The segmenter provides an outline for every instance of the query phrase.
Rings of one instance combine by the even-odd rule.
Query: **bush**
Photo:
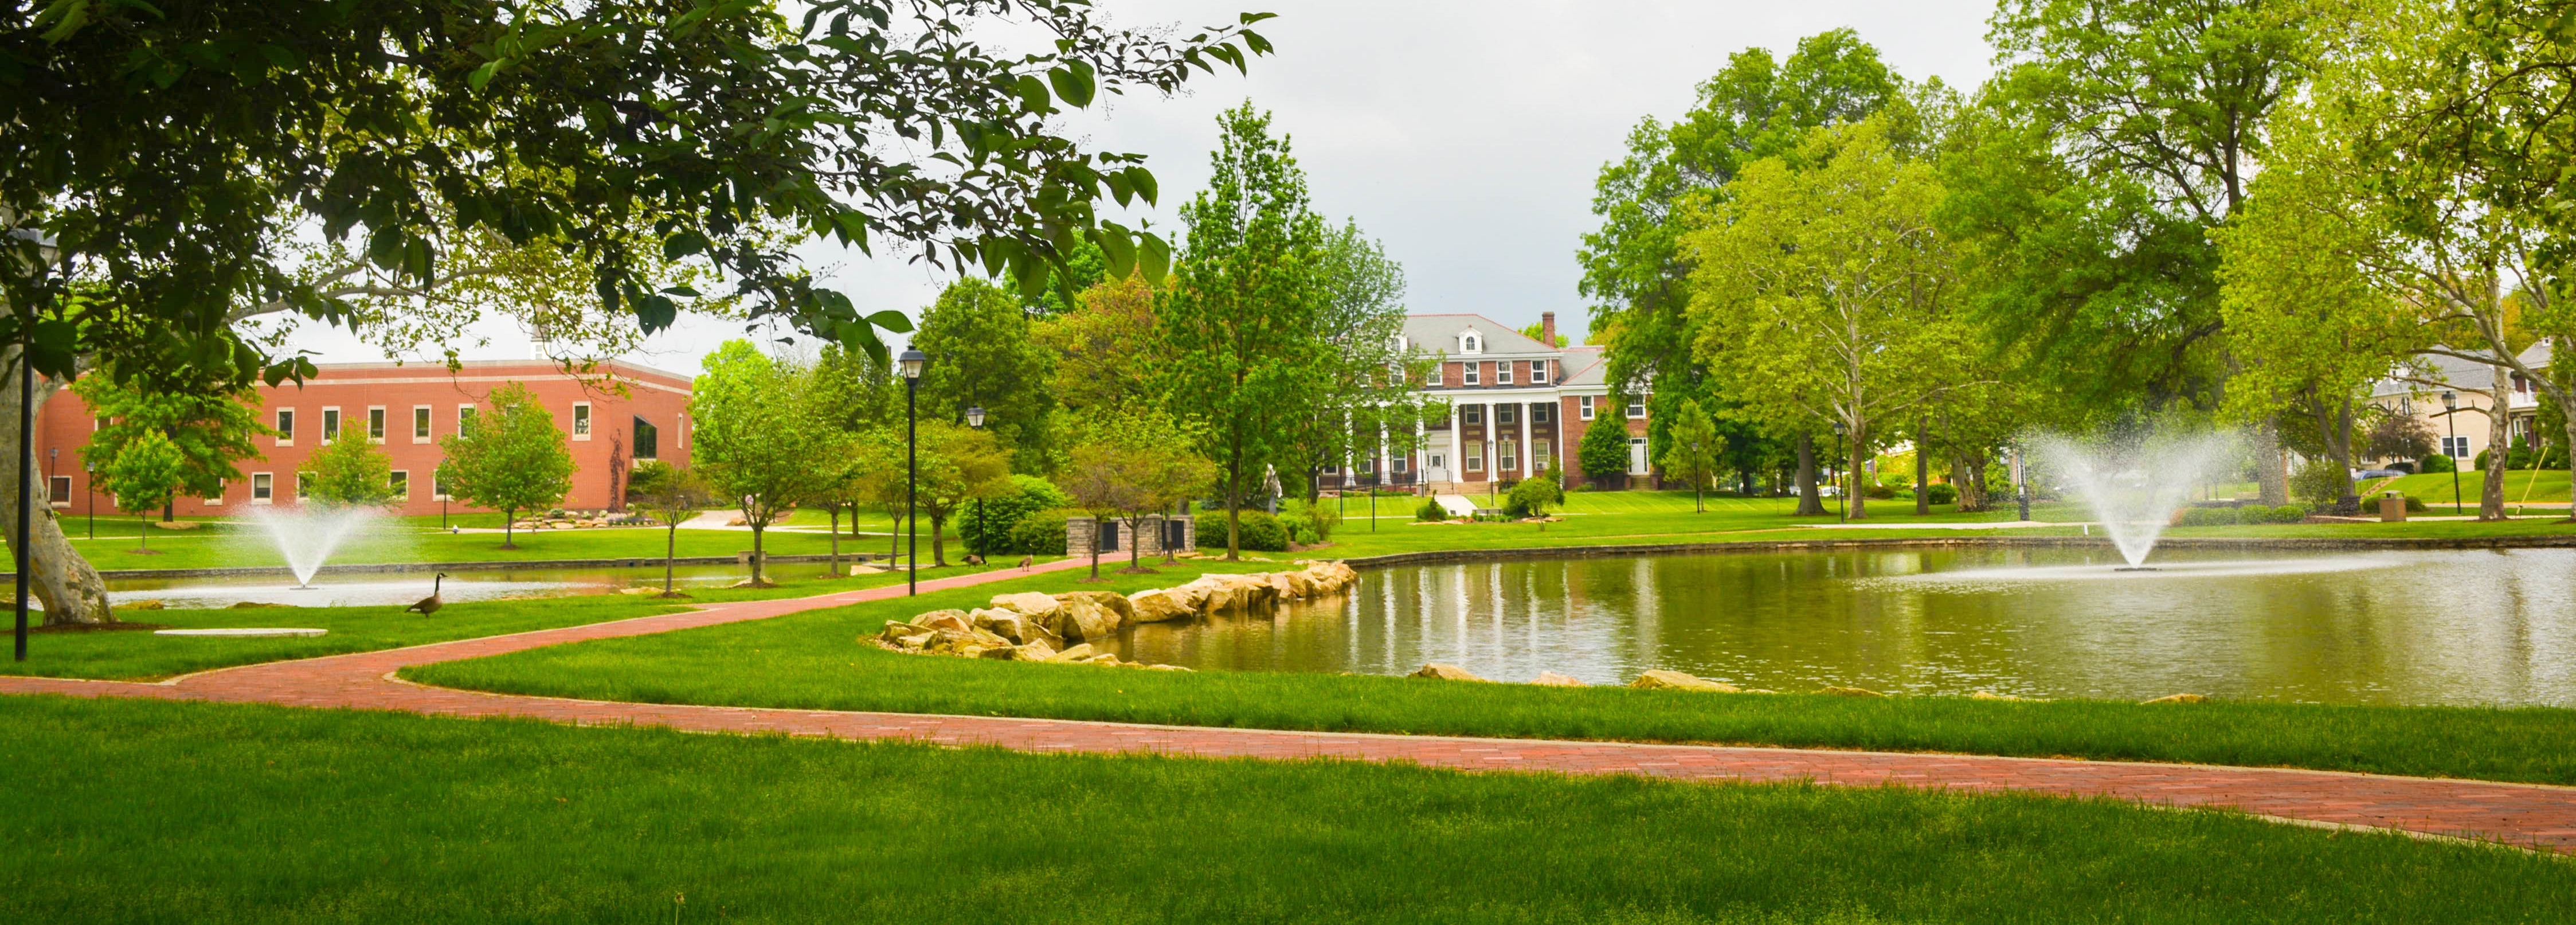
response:
[[[1078,509],[1052,508],[1028,514],[1014,524],[1007,536],[1008,552],[1031,555],[1049,555],[1060,556],[1067,554],[1067,524],[1072,519],[1089,517],[1090,513]]]
[[[1863,493],[1867,498],[1875,500],[1886,500],[1893,499],[1896,494],[1895,489],[1887,485],[1874,483],[1864,486]]]
[[[2328,460],[2312,460],[2301,467],[2291,478],[2289,488],[2294,498],[2321,506],[2333,505],[2353,489],[2348,471]]]
[[[1933,484],[1926,487],[1925,492],[1928,496],[1929,502],[1936,505],[1954,504],[1958,498],[1958,491],[1954,485],[1945,484]]]
[[[2424,457],[2419,461],[2418,472],[2424,474],[2450,473],[2456,471],[2456,461],[2450,456],[2439,454],[2432,454]]]
[[[1280,518],[1298,543],[1311,545],[1327,541],[1331,533],[1341,522],[1342,517],[1337,505],[1318,502],[1311,504],[1303,500],[1292,500]]]
[[[1522,480],[1511,489],[1506,500],[1505,513],[1513,518],[1544,517],[1550,507],[1562,506],[1564,493],[1560,486],[1562,477],[1558,470],[1551,467],[1537,476]]]
[[[2243,513],[2248,522],[2285,523],[2299,523],[2309,515],[2309,509],[2297,504],[2289,504],[2267,509],[2258,505],[2246,508]],[[2254,519],[2260,517],[2260,522]]]
[[[1014,475],[1010,477],[1017,489],[1014,494],[968,503],[959,521],[959,533],[969,551],[988,556],[1000,554],[1062,554],[1064,545],[1063,531],[1059,528],[1053,536],[1052,551],[1029,548],[1019,540],[1019,524],[1031,515],[1070,505],[1072,499],[1046,479],[1025,475]]]
[[[2179,521],[2180,526],[2195,527],[2232,525],[2239,522],[2237,509],[2232,507],[2193,507],[2183,511]]]
[[[1429,522],[1448,520],[1448,512],[1435,500],[1426,498],[1416,510],[1415,515],[1418,521]]]
[[[1260,510],[1244,509],[1239,512],[1239,548],[1243,550],[1282,552],[1287,551],[1290,534],[1280,519]],[[1195,516],[1198,541],[1202,549],[1223,548],[1226,544],[1228,525],[1227,513],[1222,510],[1204,510]]]

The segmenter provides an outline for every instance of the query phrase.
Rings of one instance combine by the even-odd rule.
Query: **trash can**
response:
[[[2395,492],[2389,492],[2379,499],[2379,512],[2381,522],[2404,522],[2407,518],[2407,510],[2404,497]]]

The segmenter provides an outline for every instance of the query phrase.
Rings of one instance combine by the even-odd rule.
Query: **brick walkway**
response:
[[[663,632],[756,619],[902,595],[896,586],[797,599],[721,604],[690,612],[408,648],[238,667],[153,684],[36,678],[0,678],[0,693],[131,697],[389,710],[455,717],[524,717],[587,725],[648,725],[695,731],[769,732],[853,739],[900,739],[956,745],[981,744],[1022,750],[1097,753],[1145,752],[1206,757],[1311,758],[1409,762],[1443,768],[1638,775],[1711,781],[1801,781],[1860,786],[1896,785],[1969,791],[2021,791],[2070,796],[2105,796],[2179,807],[2222,806],[2301,822],[2474,838],[2576,855],[2576,788],[2274,769],[1927,754],[1296,732],[983,717],[639,704],[489,694],[418,686],[390,678],[401,667],[499,654],[568,642]],[[925,591],[1017,578],[1024,572],[1005,570],[924,582]],[[1039,571],[1067,571],[1088,563],[1068,560],[1039,567]]]

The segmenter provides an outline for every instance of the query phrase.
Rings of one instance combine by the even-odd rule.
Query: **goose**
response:
[[[433,594],[405,608],[405,612],[417,612],[425,616],[433,614],[443,607],[443,601],[439,591],[446,573],[439,573],[434,577]]]

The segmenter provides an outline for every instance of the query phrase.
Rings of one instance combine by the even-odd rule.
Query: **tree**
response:
[[[259,423],[257,392],[249,390],[204,395],[190,391],[146,392],[105,375],[89,375],[74,382],[71,387],[95,418],[106,422],[91,434],[82,455],[93,462],[115,458],[126,444],[147,431],[160,433],[176,447],[184,459],[179,492],[207,498],[220,494],[224,483],[245,477],[234,464],[238,460],[263,458],[252,443],[253,436],[273,436],[275,432]],[[165,504],[162,518],[172,520],[174,512]]]
[[[664,598],[686,597],[674,588],[674,568],[676,556],[676,532],[680,525],[694,518],[712,500],[707,484],[692,470],[660,460],[649,460],[638,466],[627,482],[626,500],[630,509],[642,512],[666,527],[666,560]]]
[[[1967,331],[1947,309],[1953,259],[1930,214],[1941,193],[1928,165],[1900,157],[1878,118],[1852,126],[1812,130],[1794,168],[1786,158],[1755,162],[1729,186],[1729,198],[1708,213],[1707,226],[1684,239],[1699,257],[1692,310],[1702,333],[1694,349],[1728,392],[1743,402],[1732,411],[1784,430],[1809,432],[1828,423],[1841,423],[1850,433],[1850,470],[1857,472],[1874,455],[1881,418],[1909,416],[1927,401],[1960,384],[1957,358],[1967,353]],[[1850,517],[1866,517],[1864,498],[1851,498]]]
[[[1031,336],[1053,359],[1053,375],[1047,389],[1062,408],[1077,413],[1090,408],[1120,408],[1154,400],[1150,355],[1153,344],[1157,288],[1136,274],[1095,284],[1077,295],[1074,309],[1035,324]]]
[[[1549,508],[1562,505],[1564,496],[1562,471],[1553,462],[1538,475],[1518,482],[1507,494],[1510,509],[1521,517],[1545,517]]]
[[[166,505],[181,485],[187,463],[185,455],[173,441],[157,432],[146,430],[126,442],[102,467],[103,488],[108,491],[118,509],[139,515],[138,554],[155,554],[148,549],[149,513]]]
[[[704,374],[696,378],[689,410],[694,427],[691,453],[696,472],[717,492],[737,503],[754,539],[750,580],[755,587],[768,587],[765,577],[765,531],[798,506],[831,491],[849,475],[837,461],[848,458],[851,436],[837,427],[817,395],[812,370],[762,353],[749,341],[732,339],[704,358]]]
[[[1049,426],[1056,401],[1047,387],[1051,376],[1051,356],[1032,340],[1032,325],[1019,300],[993,284],[971,277],[952,282],[924,314],[912,345],[927,356],[919,387],[920,412],[925,418],[964,423],[970,406],[986,409],[985,428],[1013,453],[1015,469],[1040,473],[1050,469],[1051,437]]]
[[[504,549],[515,549],[514,530],[517,512],[548,509],[568,494],[575,469],[565,434],[557,428],[550,413],[523,384],[507,382],[485,397],[486,408],[464,419],[457,432],[439,440],[443,458],[435,473],[451,497],[464,503],[502,512],[505,525]]]
[[[1717,474],[1718,439],[1715,426],[1709,415],[1693,400],[1681,405],[1679,420],[1672,424],[1669,443],[1662,460],[1667,479],[1680,479],[1693,488],[1695,499],[1695,511],[1705,513],[1704,491],[1709,480]]]
[[[1578,442],[1577,453],[1583,475],[1596,483],[1627,474],[1631,466],[1630,437],[1622,415],[1623,397],[1612,393],[1597,412],[1596,419],[1590,422]]]
[[[311,456],[298,474],[304,481],[307,499],[327,507],[380,507],[394,500],[395,495],[391,482],[391,460],[366,434],[343,431],[340,437]]]
[[[1322,220],[1309,210],[1305,181],[1284,139],[1270,136],[1268,115],[1255,113],[1248,103],[1219,117],[1222,135],[1209,186],[1181,210],[1188,238],[1175,286],[1157,305],[1157,387],[1166,408],[1203,426],[1200,450],[1219,467],[1218,488],[1227,504],[1227,560],[1239,560],[1239,506],[1291,444],[1297,421],[1312,414],[1319,398],[1317,321],[1326,309],[1327,284],[1317,264],[1327,235]]]
[[[944,527],[968,505],[978,500],[1006,497],[1019,490],[1010,477],[1010,455],[988,431],[942,421],[921,423],[914,467],[907,468],[906,443],[893,433],[864,442],[872,448],[859,465],[859,491],[900,514],[905,508],[907,483],[915,487],[912,500],[920,516],[931,520],[934,567],[945,567]]]
[[[1605,344],[1609,380],[1619,391],[1647,396],[1650,443],[1659,450],[1671,446],[1664,426],[1687,400],[1714,410],[1732,401],[1717,391],[1691,347],[1700,337],[1689,310],[1692,257],[1681,239],[1692,227],[1687,214],[1725,197],[1725,188],[1748,163],[1793,152],[1811,127],[1857,122],[1891,107],[1906,109],[1905,83],[1850,29],[1836,29],[1801,39],[1785,62],[1758,47],[1730,55],[1726,68],[1698,87],[1698,103],[1670,125],[1648,118],[1631,131],[1625,158],[1600,170],[1593,207],[1602,227],[1583,238],[1581,292],[1599,301],[1593,312],[1594,343]],[[1812,438],[1800,432],[1784,436],[1797,444],[1801,485],[1814,484]],[[1812,491],[1802,494],[1800,514],[1820,514],[1824,510]],[[1597,478],[1613,474],[1585,464],[1585,472]],[[1618,471],[1626,470],[1624,445]]]
[[[2109,217],[2133,228],[2208,231],[2224,225],[2243,204],[2267,152],[2266,118],[2308,76],[2318,22],[2303,15],[2302,0],[2004,0],[1990,22],[2003,71],[1995,82],[1998,95],[2044,129],[2050,151],[2064,159],[2075,182],[2054,199],[2153,211],[2155,217]],[[2156,283],[2135,272],[2118,274],[2147,284],[2106,298],[2047,298],[2067,291],[2049,285],[2054,279],[2075,282],[2075,294],[2103,276],[2092,272],[2065,274],[2043,264],[2021,280],[2051,289],[2036,298],[2001,301],[1999,305],[2045,313],[2079,309],[2117,313],[2118,331],[2152,333],[2152,340],[2127,345],[2135,357],[2187,364],[2195,356],[2218,350],[2221,380],[2231,369],[2224,352],[2226,328],[2213,285],[2197,282],[2180,287]],[[2087,269],[2143,270],[2159,265],[2208,281],[2219,266],[2206,235],[2092,236],[2110,247],[2095,253],[2119,255],[2135,242],[2145,259],[2124,267],[2086,258]],[[2264,504],[2286,504],[2286,474],[2277,447],[2277,427],[2267,419],[2255,428],[2259,481]],[[2054,330],[2080,343],[2062,357],[2094,355],[2079,342],[2121,343],[2104,337],[2104,325],[2059,325],[2027,314],[2000,321],[2022,330]],[[2168,382],[2184,377],[2178,371],[2147,372]],[[2044,234],[2067,230],[2063,225],[2040,226]],[[2180,293],[2185,299],[2138,298]]]
[[[1375,458],[1382,453],[1408,454],[1419,445],[1420,426],[1431,412],[1446,407],[1412,385],[1437,376],[1438,358],[1400,346],[1406,311],[1402,304],[1405,285],[1401,267],[1351,221],[1328,231],[1315,263],[1323,286],[1323,309],[1313,321],[1313,396],[1308,414],[1290,418],[1279,456],[1284,467],[1302,477],[1310,505],[1319,497],[1317,484],[1325,466],[1348,469],[1356,457]]]
[[[1208,484],[1215,475],[1213,465],[1192,450],[1193,436],[1190,427],[1166,414],[1152,410],[1111,409],[1086,415],[1081,430],[1085,439],[1072,450],[1070,464],[1056,480],[1079,506],[1099,514],[1114,514],[1127,526],[1133,538],[1146,536],[1146,518],[1161,516]],[[1151,573],[1141,565],[1141,540],[1130,543],[1131,563],[1125,573]],[[1092,578],[1098,578],[1098,542],[1093,543]]]

